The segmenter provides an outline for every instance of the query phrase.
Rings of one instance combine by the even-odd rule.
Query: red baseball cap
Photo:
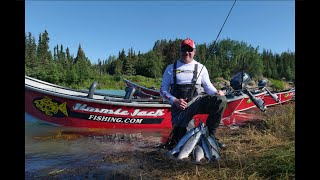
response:
[[[186,45],[187,45],[193,48],[194,50],[195,48],[195,44],[193,40],[189,38],[185,39],[181,42],[180,48],[181,47],[182,47]]]

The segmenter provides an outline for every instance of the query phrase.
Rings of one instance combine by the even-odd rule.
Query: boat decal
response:
[[[127,115],[134,116],[152,116],[156,117],[165,115],[164,110],[165,109],[150,110],[146,110],[136,109],[132,112],[127,111],[129,110],[124,110],[121,108],[115,109],[111,109],[99,108],[87,106],[87,104],[76,103],[73,107],[74,112],[75,111],[89,112],[104,113],[102,114],[120,115],[124,115],[129,116]]]
[[[86,120],[104,122],[113,123],[136,124],[161,124],[164,118],[146,118],[146,116],[164,116],[164,109],[160,109],[153,111],[144,111],[139,109],[135,109],[134,111],[130,113],[126,110],[123,110],[120,108],[116,110],[108,109],[102,109],[90,107],[85,104],[78,103],[74,106],[72,111],[67,109],[66,102],[62,103],[54,99],[52,99],[47,96],[43,97],[37,98],[33,101],[34,104],[40,111],[49,116],[58,117],[63,118],[61,117],[66,117],[82,119]],[[91,114],[96,112],[116,115],[126,115],[131,117],[106,116],[98,114]],[[84,111],[83,113],[74,111],[73,110],[81,110]],[[145,116],[142,118],[137,116]],[[88,112],[92,112],[89,115]]]
[[[288,93],[284,94],[284,97],[287,98],[292,95],[293,95],[292,91],[291,93]]]
[[[51,116],[58,117],[68,116],[68,110],[67,112],[66,102],[60,103],[59,101],[52,99],[47,96],[44,97],[35,99],[33,102],[37,108],[38,109],[47,115]]]
[[[249,99],[245,102],[248,104],[252,102],[252,101],[253,100]]]
[[[125,117],[107,116],[91,114],[87,114],[74,112],[71,112],[70,115],[71,117],[88,120],[103,122],[113,123],[117,123],[134,124],[161,124],[164,118],[139,118]]]

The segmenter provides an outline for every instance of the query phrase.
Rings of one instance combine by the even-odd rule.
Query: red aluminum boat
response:
[[[126,88],[126,95],[122,96],[108,95],[95,92],[94,91],[98,83],[93,83],[88,91],[77,90],[53,84],[33,78],[25,76],[25,112],[38,119],[57,125],[77,127],[102,128],[172,128],[171,119],[170,104],[160,98],[134,98],[132,88]],[[235,96],[228,99],[227,109],[225,110],[222,121],[222,125],[230,125],[229,119],[234,114],[235,110],[243,100],[243,96]],[[205,122],[208,114],[196,114],[193,118],[197,122],[201,121]]]

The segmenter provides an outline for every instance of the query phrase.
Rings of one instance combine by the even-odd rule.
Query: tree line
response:
[[[42,33],[40,33],[37,44],[34,36],[29,32],[25,34],[25,74],[49,82],[61,84],[80,84],[85,81],[94,79],[99,76],[110,75],[114,76],[129,75],[139,75],[152,78],[161,78],[166,66],[172,63],[180,57],[180,43],[183,39],[167,40],[157,40],[151,50],[145,53],[135,52],[131,47],[127,52],[123,49],[119,52],[117,56],[113,55],[103,60],[99,59],[96,64],[91,64],[92,60],[87,58],[84,51],[79,43],[76,58],[71,55],[68,47],[64,48],[62,44],[54,46],[52,54],[49,45],[49,35],[46,30]],[[206,65],[211,79],[222,77],[226,79],[231,79],[234,74],[242,70],[246,72],[252,77],[257,79],[261,78],[284,79],[291,81],[295,81],[295,53],[287,51],[280,54],[265,49],[259,54],[259,47],[253,47],[249,44],[226,38],[216,42],[213,48],[214,42],[207,44],[196,44],[197,52],[195,56],[196,60]]]

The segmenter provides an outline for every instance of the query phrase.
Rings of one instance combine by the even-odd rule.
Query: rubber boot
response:
[[[172,150],[180,140],[186,133],[186,128],[184,127],[180,127],[176,126],[172,129],[171,134],[171,135],[168,139],[167,143],[165,145],[166,148],[170,150]]]

